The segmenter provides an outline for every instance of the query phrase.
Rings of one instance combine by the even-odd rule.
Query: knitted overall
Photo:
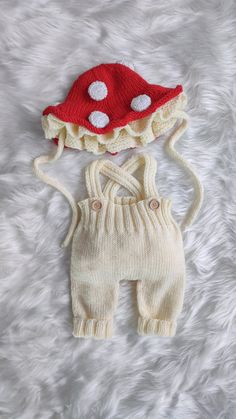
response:
[[[163,336],[174,336],[176,329],[176,321],[182,307],[185,278],[185,264],[181,230],[171,215],[171,200],[159,197],[155,184],[156,166],[156,160],[151,156],[144,154],[137,154],[127,161],[121,168],[108,160],[96,160],[86,170],[86,182],[89,198],[78,203],[81,213],[80,221],[73,236],[71,270],[72,303],[74,320],[73,335],[79,337],[108,338],[112,336],[113,315],[117,304],[119,280],[137,280],[137,301],[139,313],[138,330],[139,334],[153,334]],[[143,182],[139,182],[132,174],[143,165]],[[132,196],[116,196],[121,185],[130,192]],[[100,181],[100,174],[104,175],[109,179],[103,190]]]

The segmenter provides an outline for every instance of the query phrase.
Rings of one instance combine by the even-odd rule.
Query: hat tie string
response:
[[[78,208],[76,202],[71,194],[61,183],[54,179],[49,176],[41,170],[39,166],[43,164],[53,163],[58,160],[61,156],[63,152],[64,148],[64,140],[59,138],[58,143],[57,150],[54,155],[43,155],[38,157],[34,159],[33,164],[33,169],[35,174],[40,180],[49,185],[53,187],[63,194],[68,200],[72,210],[72,218],[68,233],[61,246],[62,247],[67,247],[70,242],[78,222]]]
[[[196,217],[202,205],[203,199],[203,187],[199,179],[197,174],[189,163],[174,148],[175,144],[186,130],[188,126],[189,119],[187,114],[183,111],[176,111],[174,115],[177,118],[182,119],[181,123],[176,129],[167,139],[165,145],[166,150],[169,155],[184,168],[186,172],[190,175],[193,182],[195,195],[194,200],[186,215],[181,224],[181,230],[183,231],[192,224]]]

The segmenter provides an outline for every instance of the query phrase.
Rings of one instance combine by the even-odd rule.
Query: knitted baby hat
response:
[[[190,224],[197,213],[202,201],[202,191],[200,183],[192,168],[174,148],[174,143],[187,128],[188,116],[183,110],[187,101],[181,84],[172,89],[149,83],[128,66],[118,63],[98,65],[79,76],[72,86],[64,102],[48,107],[43,111],[42,124],[46,139],[53,139],[58,145],[55,155],[51,156],[40,156],[34,160],[34,172],[41,180],[62,192],[71,204],[73,214],[71,226],[64,243],[65,247],[69,242],[76,226],[78,217],[77,206],[72,196],[59,182],[51,178],[40,169],[41,164],[54,162],[60,157],[65,147],[93,152],[95,154],[102,154],[107,151],[113,154],[126,149],[144,146],[173,127],[178,119],[182,121],[178,128],[171,135],[166,143],[166,149],[172,157],[185,167],[194,180],[196,194],[196,201],[186,222],[186,226]]]
[[[174,88],[168,88],[157,85],[150,84],[129,67],[121,64],[102,64],[87,71],[79,76],[72,86],[64,102],[56,105],[47,107],[43,112],[42,123],[46,139],[63,139],[65,146],[81,150],[87,150],[96,154],[101,154],[107,151],[115,153],[128,148],[142,146],[150,142],[173,126],[176,121],[175,112],[183,108],[187,102],[181,85]]]

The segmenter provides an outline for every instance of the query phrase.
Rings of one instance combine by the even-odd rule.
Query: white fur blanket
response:
[[[0,165],[0,295],[1,312],[0,359],[0,419],[236,419],[236,333],[235,226],[236,204],[235,125],[236,23],[236,5],[234,1],[172,0],[167,2],[151,0],[67,0],[50,0],[17,1],[1,0],[0,79],[0,122],[1,136]],[[54,145],[43,139],[40,123],[41,111],[47,106],[63,99],[73,80],[86,69],[102,62],[113,62],[124,58],[134,63],[137,71],[149,81],[171,87],[179,83],[183,85],[189,99],[188,110],[192,124],[177,147],[197,169],[205,189],[204,203],[199,219],[184,236],[187,268],[187,286],[183,311],[179,320],[177,334],[175,338],[139,337],[136,332],[137,314],[134,284],[121,283],[114,338],[110,342],[76,339],[71,335],[72,323],[69,275],[70,249],[62,250],[59,246],[69,226],[70,209],[63,196],[34,177],[31,166],[34,157],[53,149]],[[192,200],[192,185],[181,169],[165,156],[162,138],[148,146],[147,151],[158,159],[158,185],[163,195],[172,197],[175,216],[180,219]],[[84,167],[96,157],[87,153],[66,150],[57,164],[47,170],[63,181],[78,200],[85,198]],[[113,158],[115,162],[123,162],[131,152],[125,152]]]

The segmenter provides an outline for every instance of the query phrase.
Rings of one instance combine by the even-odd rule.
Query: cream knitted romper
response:
[[[71,270],[72,303],[74,320],[73,335],[79,337],[108,338],[112,336],[113,315],[117,304],[119,281],[123,279],[137,281],[137,301],[139,313],[138,330],[139,334],[153,334],[163,336],[174,336],[176,329],[176,321],[182,307],[185,279],[185,265],[182,235],[179,227],[171,215],[171,200],[159,197],[155,184],[156,166],[156,160],[147,154],[138,154],[129,159],[121,168],[108,160],[96,160],[86,169],[86,182],[89,198],[78,203],[81,213],[80,221],[73,236]],[[143,165],[143,182],[139,182],[132,174]],[[131,196],[116,196],[121,185],[130,192]],[[100,180],[100,173],[110,178],[102,191]]]

